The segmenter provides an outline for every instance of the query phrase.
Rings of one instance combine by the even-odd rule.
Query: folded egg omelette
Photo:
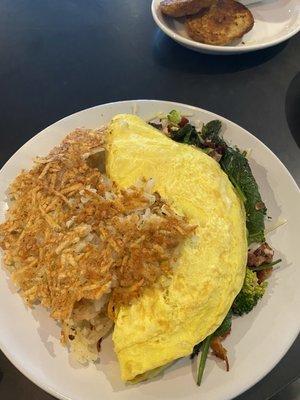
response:
[[[245,274],[247,251],[245,216],[244,208],[227,176],[216,161],[200,150],[188,145],[175,142],[156,129],[150,126],[137,116],[125,114],[116,116],[110,123],[107,140],[106,170],[109,177],[121,188],[127,188],[142,178],[154,179],[154,188],[170,205],[178,214],[186,216],[190,224],[197,226],[194,236],[186,240],[182,246],[174,266],[171,278],[163,277],[159,283],[144,291],[143,295],[134,301],[132,305],[121,307],[117,314],[113,336],[114,346],[120,364],[122,380],[127,381],[138,379],[153,370],[191,353],[195,344],[201,341],[216,330],[223,320],[242,286]]]

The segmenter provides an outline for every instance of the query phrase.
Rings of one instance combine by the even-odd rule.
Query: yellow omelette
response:
[[[163,278],[159,283],[148,289],[131,306],[122,306],[117,315],[113,336],[114,346],[120,364],[122,380],[128,381],[138,378],[143,374],[169,363],[174,360],[191,354],[194,346],[216,330],[223,320],[242,286],[245,274],[247,251],[245,216],[244,208],[227,176],[216,161],[200,150],[189,145],[175,142],[136,116],[125,114],[116,116],[110,123],[107,144],[106,170],[109,177],[122,189],[134,184],[141,178],[154,179],[154,190],[158,192],[178,214],[186,216],[190,224],[197,226],[194,236],[186,240],[180,250],[171,279]]]

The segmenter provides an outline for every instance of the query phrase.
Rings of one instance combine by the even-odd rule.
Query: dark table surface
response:
[[[0,93],[1,97],[0,118],[0,166],[4,163],[23,143],[48,125],[67,115],[88,107],[117,100],[146,98],[171,100],[195,105],[225,116],[250,131],[267,145],[286,165],[299,184],[300,180],[299,146],[300,142],[300,34],[275,47],[258,52],[234,56],[211,56],[198,54],[183,48],[173,42],[157,29],[151,17],[149,0],[0,0]],[[270,398],[300,375],[300,338],[298,338],[288,353],[272,372],[254,387],[240,396],[238,400],[264,400]],[[22,376],[0,352],[0,398],[7,400],[14,399],[47,400],[52,398]],[[299,383],[280,398],[293,399]]]

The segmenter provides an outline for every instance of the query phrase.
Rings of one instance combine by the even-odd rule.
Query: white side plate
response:
[[[300,220],[299,211],[300,195],[297,186],[288,171],[275,155],[261,142],[239,126],[210,112],[198,108],[170,102],[146,100],[140,100],[107,104],[88,109],[65,118],[46,128],[19,149],[0,171],[0,203],[2,211],[6,206],[6,192],[9,182],[24,168],[29,168],[32,164],[32,159],[38,155],[46,155],[52,147],[60,142],[68,132],[78,127],[96,128],[108,122],[116,113],[131,113],[135,108],[141,117],[148,119],[160,112],[167,112],[175,108],[184,113],[192,113],[195,122],[199,120],[205,122],[217,118],[222,119],[225,138],[241,148],[252,149],[250,163],[268,209],[268,215],[272,216],[274,223],[280,215],[287,219],[288,223],[270,234],[267,239],[276,250],[276,256],[284,259],[279,269],[272,275],[267,293],[254,311],[243,317],[234,319],[232,332],[226,340],[230,364],[230,372],[225,372],[223,364],[210,355],[207,363],[202,386],[198,388],[195,383],[196,365],[187,358],[178,361],[162,375],[151,381],[135,385],[124,385],[120,379],[119,368],[113,351],[111,337],[104,340],[100,364],[83,367],[70,360],[67,350],[60,345],[59,340],[60,329],[43,308],[37,307],[32,310],[26,307],[4,269],[0,268],[0,347],[13,364],[25,375],[42,388],[58,398],[66,400],[143,400],[156,399],[197,400],[201,399],[224,400],[233,398],[253,385],[271,370],[285,354],[298,334],[300,325],[299,313],[300,305],[299,230]]]
[[[296,34],[300,29],[300,4],[299,0],[264,0],[255,4],[249,0],[241,1],[242,3],[247,4],[254,17],[255,23],[253,29],[234,44],[226,46],[221,46],[209,45],[197,42],[191,39],[187,34],[184,25],[182,21],[166,17],[161,12],[159,8],[160,0],[152,0],[152,14],[155,21],[159,28],[172,39],[185,47],[198,52],[213,54],[229,54],[249,52],[273,46],[286,40]]]

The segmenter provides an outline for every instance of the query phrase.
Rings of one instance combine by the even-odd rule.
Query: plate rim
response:
[[[154,20],[157,25],[165,34],[178,43],[195,51],[219,54],[228,54],[243,53],[255,51],[260,50],[267,48],[272,47],[285,41],[289,39],[295,35],[300,31],[300,24],[286,34],[281,36],[278,38],[262,44],[257,44],[249,45],[244,47],[230,46],[219,46],[206,44],[192,40],[193,39],[186,38],[179,34],[174,31],[165,24],[161,20],[158,15],[158,2],[161,0],[152,0],[151,7],[152,16]]]
[[[284,170],[295,190],[300,194],[300,188],[290,172],[277,155],[266,145],[254,135],[236,123],[219,114],[191,105],[167,100],[147,99],[131,99],[105,103],[86,108],[66,116],[52,123],[37,133],[16,150],[16,151],[5,163],[0,170],[0,175],[14,157],[19,152],[32,141],[36,140],[37,136],[42,134],[47,130],[62,122],[67,119],[77,116],[81,113],[94,109],[117,104],[121,105],[130,104],[137,105],[140,103],[146,103],[150,102],[159,104],[163,103],[188,108],[197,112],[201,112],[205,114],[220,118],[225,122],[236,127],[244,133],[248,135],[256,142],[263,146],[264,150],[271,154]],[[24,376],[40,388],[53,396],[62,400],[72,400],[75,398],[64,394],[56,389],[45,381],[37,379],[34,373],[22,366],[22,364],[2,341],[0,335],[0,349],[17,370],[21,372]],[[241,391],[234,393],[234,398],[235,397],[245,392],[263,379],[267,375],[268,375],[287,353],[300,333],[300,320],[298,330],[294,332],[294,333],[274,362],[260,377],[246,384]],[[232,397],[224,397],[224,400],[232,399]]]

